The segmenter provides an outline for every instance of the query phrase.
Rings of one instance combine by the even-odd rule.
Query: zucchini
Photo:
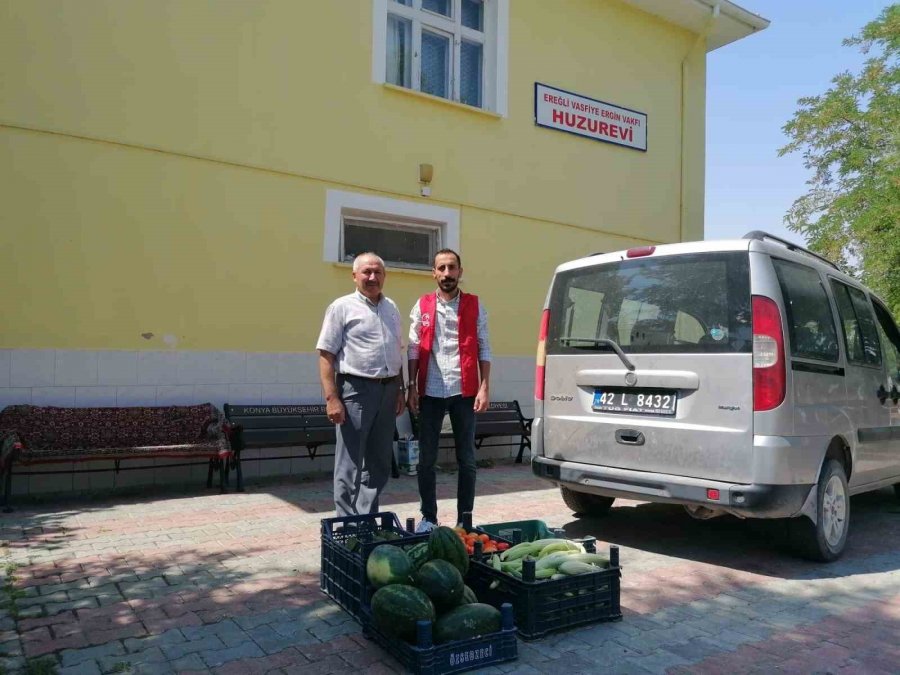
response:
[[[570,576],[596,572],[601,569],[589,563],[572,560],[561,562],[557,569],[558,572]]]
[[[525,557],[527,555],[537,556],[544,547],[552,543],[560,541],[556,539],[545,539],[532,542],[518,544],[501,553],[501,559],[505,561],[510,561]]]
[[[609,559],[605,556],[595,553],[577,553],[568,559],[588,563],[605,569],[609,567]]]
[[[536,564],[536,569],[555,568],[561,563],[577,555],[577,551],[566,550],[568,551],[558,551],[538,560]]]

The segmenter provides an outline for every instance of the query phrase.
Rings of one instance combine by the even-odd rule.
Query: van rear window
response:
[[[582,353],[586,349],[604,350],[609,348],[595,340],[613,340],[627,353],[731,353],[752,351],[751,307],[748,252],[713,252],[696,254],[634,259],[583,268],[558,274],[553,284],[550,307],[551,320],[547,346],[548,353]]]

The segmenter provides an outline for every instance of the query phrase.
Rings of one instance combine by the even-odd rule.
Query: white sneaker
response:
[[[423,518],[416,527],[415,532],[418,534],[429,533],[439,525]]]

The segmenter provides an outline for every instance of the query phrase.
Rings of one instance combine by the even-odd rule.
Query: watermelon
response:
[[[427,542],[421,542],[406,549],[406,552],[412,564],[414,570],[417,571],[422,565],[430,560],[430,556],[428,544]]]
[[[467,585],[465,585],[459,605],[477,603],[478,599],[475,593],[472,588]]]
[[[456,567],[444,560],[432,560],[423,564],[419,570],[416,585],[428,595],[439,612],[455,607],[463,597],[465,587],[463,579]]]
[[[472,603],[458,606],[437,619],[433,629],[433,636],[436,644],[472,638],[481,635],[495,633],[501,630],[501,614],[499,610],[489,605],[482,603]]]
[[[399,547],[388,544],[378,545],[370,554],[366,564],[367,578],[376,589],[392,584],[410,583],[413,571],[412,564],[406,553]]]
[[[454,530],[445,526],[440,526],[431,531],[428,541],[430,555],[432,560],[440,559],[449,562],[455,566],[464,578],[468,570],[469,560],[465,546],[460,538]]]
[[[383,587],[376,591],[371,600],[372,619],[376,627],[386,635],[415,643],[417,631],[416,627],[419,620],[434,621],[436,614],[432,602],[423,591],[412,586],[401,584],[391,584]]]

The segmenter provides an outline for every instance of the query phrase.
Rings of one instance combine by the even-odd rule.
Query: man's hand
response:
[[[399,416],[402,414],[405,407],[405,402],[404,398],[403,389],[401,388],[398,390],[395,408],[395,415]]]
[[[479,360],[479,366],[481,378],[478,392],[475,399],[474,406],[475,413],[487,411],[489,405],[489,381],[491,369],[491,365],[490,361]]]
[[[489,406],[489,393],[487,388],[481,386],[475,398],[474,407],[474,412],[483,412],[487,410]]]
[[[335,355],[327,351],[319,349],[319,364],[320,378],[324,395],[326,402],[326,412],[329,420],[337,425],[343,424],[346,418],[345,408],[340,398],[337,390],[335,369],[334,365]]]
[[[346,419],[346,413],[342,401],[336,397],[326,402],[326,412],[329,420],[337,425],[342,425]]]
[[[407,396],[407,406],[413,415],[418,415],[419,411],[419,403],[417,389],[415,385],[410,385]]]

